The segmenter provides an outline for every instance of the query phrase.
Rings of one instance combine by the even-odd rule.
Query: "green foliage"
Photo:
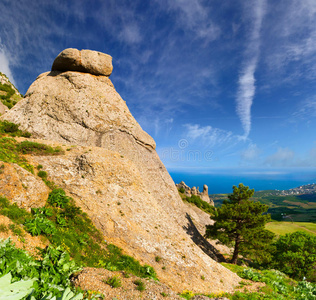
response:
[[[276,250],[274,254],[274,258],[271,265],[292,277],[296,279],[303,279],[303,277],[307,277],[307,279],[312,279],[313,276],[315,276],[316,260],[316,236],[303,232],[298,231],[291,234],[286,234],[285,236],[281,236],[275,243]]]
[[[145,284],[142,280],[138,279],[134,281],[134,283],[137,287],[135,288],[140,291],[144,291],[146,289],[146,285]]]
[[[186,196],[183,194],[182,193],[181,197],[183,200],[184,201],[192,204],[196,206],[205,212],[209,214],[213,214],[214,212],[214,207],[207,202],[201,199],[199,196],[193,195],[190,197]],[[181,189],[178,191],[181,192]]]
[[[1,94],[0,97],[0,101],[10,109],[17,103],[17,100],[13,97],[15,93],[15,91],[10,85],[6,84],[1,84],[0,82],[0,91],[6,92],[6,94],[4,95]]]
[[[23,131],[19,129],[19,125],[17,124],[12,123],[5,120],[0,120],[0,135],[2,135],[6,134],[13,137],[17,136],[20,137],[30,137],[31,135],[29,132]]]
[[[188,300],[190,300],[193,296],[194,298],[194,293],[192,291],[188,290],[184,290],[179,296]]]
[[[180,193],[185,193],[185,190],[182,186],[179,190]]]
[[[70,199],[70,197],[66,196],[66,194],[64,190],[59,188],[60,189],[54,189],[49,195],[47,202],[52,206],[56,207],[65,208],[68,203],[69,203]],[[72,216],[74,216],[73,214]]]
[[[21,154],[17,147],[18,143],[15,139],[6,137],[2,137],[1,139],[0,137],[0,161],[1,161],[9,163],[15,163],[32,173],[33,173],[33,166],[28,163],[27,161]]]
[[[120,277],[118,276],[113,276],[109,278],[104,282],[106,283],[112,287],[115,288],[120,287],[122,286]]]
[[[79,300],[83,299],[83,295],[84,294],[80,293],[76,295],[71,291],[69,287],[68,286],[64,292],[63,292],[62,296],[57,298],[57,300]]]
[[[0,213],[7,216],[18,224],[24,224],[24,228],[33,235],[45,235],[53,245],[62,247],[69,252],[76,261],[84,265],[94,267],[103,267],[113,271],[118,270],[128,272],[140,277],[157,279],[157,276],[153,268],[147,265],[142,265],[136,260],[128,255],[124,255],[121,249],[111,244],[108,245],[104,242],[102,234],[95,227],[87,215],[80,208],[76,206],[72,198],[67,196],[64,190],[60,189],[55,189],[49,195],[47,205],[43,208],[33,208],[31,214],[20,208],[15,204],[11,204],[6,198],[0,197]]]
[[[0,214],[6,216],[15,222],[19,224],[23,224],[27,218],[31,216],[30,213],[26,212],[25,210],[18,207],[16,203],[10,204],[9,200],[7,198],[0,196]]]
[[[242,269],[244,270],[240,273],[237,274],[242,278],[251,280],[257,282],[262,280],[262,275],[258,272],[257,272],[252,269]]]
[[[251,269],[245,269],[244,267],[242,271],[239,266],[235,271],[238,269],[237,274],[241,277],[248,280],[264,282],[267,286],[262,287],[260,292],[242,292],[238,291],[231,295],[224,295],[231,299],[272,299],[283,299],[297,299],[304,300],[302,299],[312,300],[316,300],[316,285],[305,281],[298,282],[298,283],[288,277],[283,273],[277,270],[263,270],[263,271]],[[226,264],[224,265],[232,270],[236,267],[232,265]]]
[[[51,235],[55,233],[57,231],[53,222],[48,219],[45,216],[37,214],[32,218],[27,220],[24,224],[26,230],[33,236],[37,236],[41,234],[47,235]]]
[[[35,279],[23,280],[17,281],[13,283],[11,283],[12,278],[11,273],[8,273],[0,278],[0,299],[18,300],[22,299],[27,296],[32,295],[30,294],[34,291],[32,288]]]
[[[271,244],[275,235],[271,232],[264,229],[265,224],[270,221],[270,215],[265,214],[267,211],[268,207],[258,202],[251,201],[250,199],[254,192],[247,187],[240,183],[238,187],[233,186],[233,194],[228,196],[228,200],[224,200],[222,206],[215,211],[214,215],[211,215],[211,219],[215,221],[213,225],[207,225],[205,237],[217,239],[222,243],[230,246],[234,245],[234,252],[232,260],[232,263],[237,263],[238,255],[240,253],[253,259],[260,263],[271,261]]]
[[[10,273],[14,282],[22,280],[27,280],[31,279],[35,282],[33,284],[34,292],[32,295],[37,299],[41,299],[46,295],[52,297],[53,295],[60,296],[62,295],[62,291],[70,285],[70,276],[74,273],[80,270],[80,269],[73,260],[71,262],[69,254],[61,250],[61,248],[54,248],[50,246],[43,250],[41,254],[41,259],[37,260],[27,254],[25,251],[15,248],[12,244],[9,239],[0,242],[0,276],[2,276]]]
[[[47,172],[40,170],[42,171],[39,171],[37,175],[42,178],[45,179],[47,178]]]
[[[23,141],[17,145],[17,149],[20,153],[24,154],[43,155],[57,155],[62,154],[64,153],[62,149],[60,147],[56,147],[54,148],[50,146],[43,144],[38,143],[29,141]]]

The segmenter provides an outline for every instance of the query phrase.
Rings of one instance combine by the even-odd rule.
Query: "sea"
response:
[[[253,171],[237,172],[235,171],[227,172],[218,171],[220,172],[205,173],[201,174],[184,172],[175,172],[171,171],[170,174],[175,183],[183,181],[190,187],[198,187],[201,192],[205,183],[209,189],[209,194],[221,194],[232,193],[232,186],[241,183],[257,191],[266,190],[285,190],[297,187],[303,185],[316,183],[316,170],[311,170],[281,171],[275,170],[273,171]]]

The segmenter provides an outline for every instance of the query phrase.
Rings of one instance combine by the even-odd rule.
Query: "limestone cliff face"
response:
[[[102,75],[89,74],[89,52],[85,52],[85,71],[59,71],[55,64],[54,71],[40,75],[27,91],[24,99],[2,117],[9,121],[21,124],[20,128],[31,132],[36,138],[58,142],[62,144],[77,145],[76,147],[65,146],[68,150],[64,156],[48,157],[30,157],[35,164],[41,164],[48,173],[51,179],[64,188],[89,215],[104,234],[105,238],[121,247],[127,252],[143,262],[154,266],[160,279],[178,291],[188,289],[198,292],[221,291],[229,291],[238,283],[239,277],[218,264],[208,256],[195,244],[187,233],[191,225],[185,214],[185,208],[173,181],[156,153],[154,140],[143,130],[130,113],[125,103],[115,90],[109,78],[108,55],[104,61],[102,56],[91,53],[91,57],[98,59],[98,70],[108,70]],[[163,264],[155,261],[155,256],[161,256]],[[77,67],[81,62],[71,63]],[[161,266],[167,266],[164,271]]]

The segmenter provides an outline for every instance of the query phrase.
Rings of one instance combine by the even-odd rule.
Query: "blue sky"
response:
[[[52,0],[48,1],[0,0],[0,71],[6,73],[23,94],[39,74],[49,70],[55,57],[65,48],[92,49],[110,54],[113,58],[114,71],[110,78],[141,126],[156,140],[158,153],[169,171],[213,172],[217,170],[260,170],[307,169],[314,170],[316,166],[316,0],[245,1],[241,0],[213,1],[191,0],[86,0]]]

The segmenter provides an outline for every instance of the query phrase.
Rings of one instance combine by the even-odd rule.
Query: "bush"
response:
[[[113,276],[109,278],[104,282],[107,283],[109,285],[114,288],[121,287],[122,283],[121,285],[121,279],[117,276]]]
[[[66,206],[69,202],[70,201],[70,197],[68,197],[63,189],[54,189],[49,195],[49,196],[47,201],[50,205],[62,208],[65,208]]]
[[[185,190],[182,186],[179,190],[180,193],[185,193]]]
[[[207,202],[203,200],[198,196],[194,195],[193,195],[190,197],[186,196],[184,200],[185,201],[193,204],[205,212],[209,214],[213,214],[214,212],[214,207]]]
[[[17,124],[12,123],[5,120],[4,121],[0,121],[0,133],[5,134],[7,134],[14,137],[15,136],[30,137],[31,135],[29,132],[23,131],[19,129],[19,125]]]
[[[302,279],[309,276],[311,277],[312,273],[315,272],[316,258],[316,236],[314,236],[305,232],[298,231],[293,233],[282,236],[275,242],[276,252],[275,250],[272,266],[283,272],[293,278],[298,279]]]
[[[39,171],[37,175],[42,178],[45,179],[47,178],[47,172],[40,170],[42,171]]]
[[[54,155],[63,154],[63,152],[61,148],[59,147],[54,148],[50,146],[43,144],[38,143],[29,141],[24,141],[19,144],[18,144],[17,148],[22,154],[26,154],[45,155]]]
[[[140,291],[144,291],[146,288],[145,283],[139,279],[138,279],[134,281],[134,283],[137,287],[135,288]]]

